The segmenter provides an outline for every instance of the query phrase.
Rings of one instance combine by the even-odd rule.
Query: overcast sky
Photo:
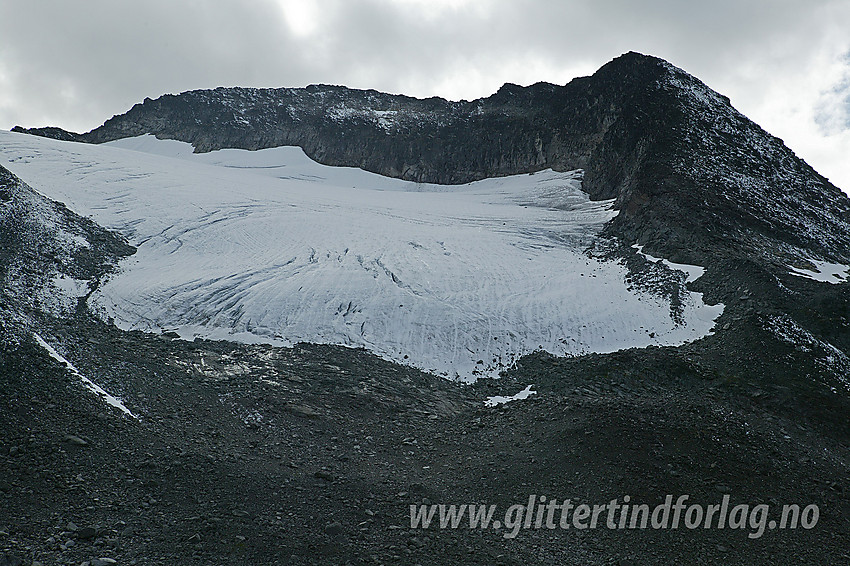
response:
[[[644,0],[640,2],[621,0],[157,0],[134,1],[0,0],[0,128],[53,125],[76,131],[88,131],[147,97],[217,86],[293,87],[323,82],[411,95],[471,99],[492,94],[504,81],[527,85],[541,80],[562,84],[577,76],[590,74],[610,59],[631,50],[659,56],[688,71],[730,98],[737,108],[771,132],[841,188],[850,192],[850,0]]]

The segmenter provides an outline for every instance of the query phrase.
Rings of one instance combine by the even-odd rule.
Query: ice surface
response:
[[[77,368],[61,355],[38,334],[34,333],[34,337],[39,345],[47,351],[50,356],[65,366],[74,375],[82,381],[85,387],[103,399],[108,404],[120,410],[125,414],[133,418],[138,418],[130,411],[129,411],[119,399],[111,395],[89,379],[80,373]]]
[[[404,182],[353,169],[322,166],[308,159],[298,147],[256,151],[228,150],[194,155],[188,145],[147,136],[100,146],[62,142],[21,134],[1,133],[0,156],[12,171],[50,198],[126,236],[139,249],[88,301],[123,328],[151,331],[177,330],[183,335],[285,344],[301,341],[365,347],[383,357],[449,376],[466,379],[493,374],[538,348],[558,355],[616,351],[622,348],[681,344],[707,335],[724,307],[703,305],[700,294],[691,293],[680,324],[671,319],[669,301],[628,287],[624,264],[592,258],[583,252],[614,214],[611,201],[593,202],[580,189],[579,174],[546,171],[449,187]]]

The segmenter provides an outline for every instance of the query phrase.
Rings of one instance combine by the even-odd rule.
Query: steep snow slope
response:
[[[122,271],[101,287],[89,302],[123,328],[178,331],[181,335],[283,343],[301,341],[362,346],[388,358],[462,379],[493,372],[539,347],[556,354],[603,352],[653,344],[679,344],[708,334],[723,305],[704,306],[698,293],[689,293],[681,324],[672,320],[668,301],[633,289],[626,283],[627,269],[618,263],[591,258],[583,251],[614,213],[610,201],[592,202],[581,192],[578,174],[547,171],[450,187],[418,184],[378,176],[358,169],[325,167],[309,160],[300,149],[286,147],[259,151],[225,150],[197,156],[186,143],[158,141],[150,137],[114,142],[115,147],[85,145],[2,132],[0,150],[8,168],[53,199],[128,237],[139,251],[122,263]]]

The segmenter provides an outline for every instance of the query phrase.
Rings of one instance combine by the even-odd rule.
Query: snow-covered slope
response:
[[[363,346],[388,358],[454,377],[490,373],[539,348],[558,354],[602,352],[653,344],[679,344],[706,335],[724,307],[703,305],[699,294],[691,293],[680,325],[671,318],[667,300],[629,287],[625,265],[589,257],[583,251],[612,216],[611,201],[593,202],[580,190],[579,174],[548,171],[448,187],[404,182],[353,169],[322,166],[309,160],[299,148],[285,147],[258,151],[226,150],[197,155],[185,144],[146,137],[113,142],[111,147],[62,142],[14,133],[1,133],[0,150],[8,168],[49,197],[127,237],[139,251],[122,263],[122,270],[94,294],[89,302],[124,328],[178,331],[181,335],[288,343],[302,341]]]

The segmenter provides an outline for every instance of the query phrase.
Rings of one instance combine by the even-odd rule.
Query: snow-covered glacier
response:
[[[560,355],[610,351],[650,345],[676,345],[708,335],[724,306],[703,304],[700,294],[690,292],[679,323],[670,317],[670,305],[665,298],[632,288],[626,281],[628,270],[622,263],[594,258],[584,252],[615,212],[610,201],[593,202],[581,191],[579,174],[550,171],[480,181],[458,186],[425,185],[391,179],[357,169],[318,165],[292,146],[258,151],[227,150],[195,155],[188,144],[145,136],[99,146],[56,141],[16,133],[0,133],[0,157],[9,169],[46,196],[126,236],[138,249],[89,300],[94,308],[123,328],[153,331],[174,330],[188,339],[194,336],[285,344],[301,341],[362,346],[386,358],[461,379],[494,373],[538,348]]]

